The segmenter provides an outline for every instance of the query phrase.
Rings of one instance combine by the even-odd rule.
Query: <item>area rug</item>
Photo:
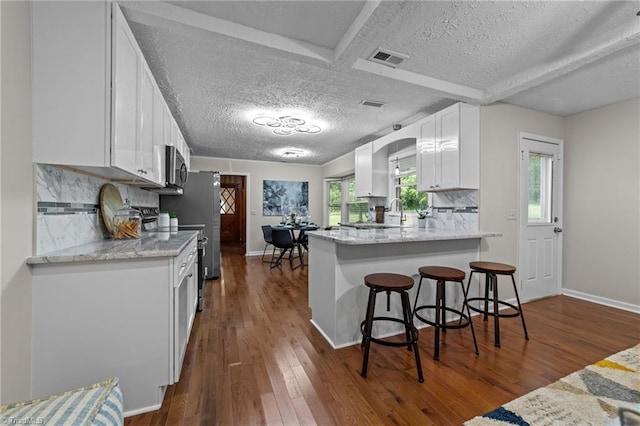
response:
[[[636,410],[640,410],[640,344],[629,349],[622,351],[559,380],[545,387],[537,389],[498,408],[481,416],[476,417],[463,424],[470,426],[515,425],[525,426],[550,425],[611,425],[620,424],[617,420],[619,406]]]

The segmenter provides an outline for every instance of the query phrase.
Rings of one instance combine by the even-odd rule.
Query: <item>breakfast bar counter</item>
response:
[[[468,273],[468,263],[479,259],[480,245],[482,238],[499,237],[501,233],[444,230],[429,228],[394,227],[365,229],[343,228],[308,232],[309,238],[309,305],[312,310],[312,323],[335,349],[359,343],[361,339],[360,324],[365,316],[369,290],[364,286],[364,276],[371,273],[388,272],[412,276],[417,284],[410,291],[410,300],[413,305],[419,279],[418,267],[432,265],[455,267]],[[433,304],[435,285],[423,285],[417,304]],[[461,304],[463,295],[456,285],[447,289],[447,303],[452,306]],[[391,323],[377,330],[376,335],[393,335],[404,331],[400,327]],[[402,317],[400,300],[392,297],[388,316]],[[379,297],[376,312],[386,311],[386,297]],[[470,288],[470,298],[478,295],[477,283]]]

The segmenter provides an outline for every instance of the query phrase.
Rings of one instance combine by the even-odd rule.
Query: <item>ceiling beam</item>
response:
[[[352,67],[355,69],[398,80],[403,82],[428,88],[442,93],[445,97],[449,97],[461,101],[477,104],[483,100],[483,91],[470,87],[416,73],[396,68],[392,68],[381,64],[374,63],[364,59],[358,58],[354,63]]]
[[[185,26],[223,35],[252,43],[330,63],[334,61],[334,51],[317,45],[267,32],[177,6],[165,2],[137,1],[123,3],[122,5],[127,11],[126,16],[131,21],[165,27],[179,32]]]
[[[640,17],[634,16],[632,20],[625,24],[603,34],[589,41],[582,43],[582,46],[588,46],[553,61],[532,68],[504,81],[487,88],[485,97],[481,103],[487,104],[501,100],[561,77],[626,48],[640,44]]]
[[[380,4],[382,0],[370,0],[372,1],[367,1],[354,21],[347,30],[334,50],[334,54],[333,61],[337,61],[360,31]]]

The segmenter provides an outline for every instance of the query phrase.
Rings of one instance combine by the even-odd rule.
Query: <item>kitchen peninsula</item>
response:
[[[312,322],[335,349],[361,342],[360,323],[364,319],[368,297],[368,290],[362,281],[365,275],[378,272],[390,272],[413,276],[417,284],[419,266],[436,265],[454,267],[468,272],[468,263],[479,259],[480,243],[482,238],[502,236],[500,233],[445,230],[441,229],[405,227],[407,228],[365,229],[344,228],[309,232],[309,304],[312,310]],[[402,317],[399,297],[390,299],[390,313],[386,313],[386,297],[378,297],[376,311],[388,316]],[[434,304],[434,285],[423,285],[418,304]],[[446,303],[460,305],[463,296],[457,286],[448,286]],[[393,335],[403,331],[393,323],[380,325],[380,329],[376,330],[376,335]],[[478,285],[471,285],[470,297],[477,295]],[[410,299],[413,304],[417,288],[416,284],[410,292]]]

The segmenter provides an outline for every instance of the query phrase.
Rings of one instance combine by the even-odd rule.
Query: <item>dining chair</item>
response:
[[[297,247],[297,243],[294,239],[289,229],[272,229],[272,243],[276,248],[280,249],[280,253],[277,259],[271,262],[271,268],[277,267],[281,265],[283,257],[289,252],[289,256],[288,258],[292,269],[295,269],[303,265],[301,264],[294,267],[293,262],[294,257],[293,250]],[[300,253],[297,257],[301,260]],[[298,254],[300,251],[298,248]]]
[[[262,262],[266,263],[270,263],[272,262],[275,255],[275,251],[276,247],[274,246],[273,246],[272,239],[272,226],[270,225],[264,225],[260,228],[262,228],[263,236],[265,242],[265,246],[263,252],[262,258]],[[266,251],[269,245],[272,245],[273,249],[271,259],[265,261],[265,257]]]

